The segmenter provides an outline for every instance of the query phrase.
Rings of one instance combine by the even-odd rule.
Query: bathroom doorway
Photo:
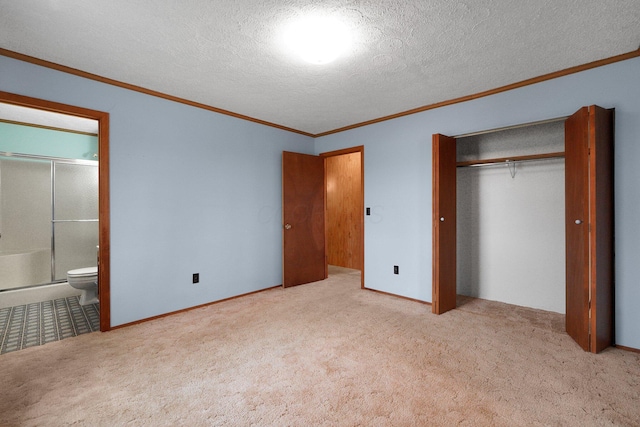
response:
[[[5,175],[14,177],[5,181],[23,182],[23,187],[6,191],[5,202],[10,198],[15,209],[0,219],[0,226],[9,224],[10,216],[20,211],[32,214],[39,209],[28,209],[41,192],[51,205],[45,227],[45,237],[29,226],[19,234],[12,222],[8,232],[0,250],[18,263],[11,286],[28,290],[43,284],[54,287],[61,284],[74,291],[65,282],[67,270],[96,265],[98,259],[99,314],[95,313],[99,331],[110,330],[109,247],[108,114],[101,112],[22,96],[0,91],[0,126],[5,126],[4,133],[27,127],[34,133],[53,132],[75,134],[75,141],[56,153],[51,151],[53,143],[38,152],[32,143],[17,140],[13,146],[3,147],[0,157]],[[24,193],[25,207],[17,208],[20,193]],[[78,314],[77,306],[69,309],[71,316]],[[27,242],[15,242],[18,234],[22,240]],[[93,133],[94,143],[87,142]],[[12,116],[16,111],[23,116]],[[15,179],[22,172],[27,174]],[[82,129],[84,125],[94,129]],[[76,143],[84,138],[85,142]]]

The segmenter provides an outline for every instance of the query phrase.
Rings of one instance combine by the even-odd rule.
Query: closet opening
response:
[[[457,294],[565,314],[565,209],[564,176],[564,117],[558,120],[475,134],[456,138],[457,219],[456,260]]]
[[[614,343],[614,188],[613,184],[614,110],[593,105],[581,108],[568,118],[502,129],[488,137],[485,132],[454,138],[434,133],[432,146],[433,196],[433,296],[432,312],[439,315],[455,308],[457,291],[484,298],[553,311],[563,312],[559,301],[564,297],[566,331],[584,351],[598,352]],[[562,253],[564,251],[564,296],[554,284],[561,281]],[[508,169],[507,173],[496,167],[502,163]],[[564,166],[562,160],[560,146],[564,146]],[[511,141],[524,127],[526,132]],[[525,288],[513,285],[524,282]],[[467,171],[458,173],[465,166]]]

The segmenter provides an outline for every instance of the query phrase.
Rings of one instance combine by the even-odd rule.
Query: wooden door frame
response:
[[[592,104],[588,109],[589,148],[590,152],[589,161],[589,191],[590,195],[589,212],[591,230],[590,277],[591,306],[590,325],[590,352],[597,353],[610,346],[615,346],[615,227],[614,223],[615,197],[614,188],[615,108],[607,109]]]
[[[365,206],[364,199],[364,145],[352,147],[333,151],[318,154],[319,156],[325,158],[325,212],[326,210],[326,158],[339,156],[348,154],[357,153],[361,154],[360,170],[361,176],[361,215],[359,216],[360,220],[361,237],[361,254],[360,252],[361,264],[360,268],[361,274],[361,289],[365,289],[364,270],[365,260],[364,237],[365,233],[364,224]],[[328,265],[328,260],[327,232],[328,228],[326,223],[327,217],[325,214],[325,264]]]
[[[97,120],[99,125],[98,142],[99,211],[98,215],[99,223],[99,255],[100,265],[98,282],[100,299],[100,331],[107,331],[111,330],[110,313],[110,207],[109,184],[109,113],[89,109],[0,91],[0,102],[25,107]]]

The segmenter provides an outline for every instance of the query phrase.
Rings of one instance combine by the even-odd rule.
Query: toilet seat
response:
[[[85,267],[87,268],[83,268],[71,270],[67,272],[67,276],[69,277],[76,278],[88,277],[97,275],[98,271],[97,267]]]

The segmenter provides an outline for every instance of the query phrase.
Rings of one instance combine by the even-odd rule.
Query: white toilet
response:
[[[67,272],[68,283],[73,287],[82,291],[79,303],[82,305],[94,304],[99,302],[98,297],[98,268],[97,267],[89,267],[71,270]]]

